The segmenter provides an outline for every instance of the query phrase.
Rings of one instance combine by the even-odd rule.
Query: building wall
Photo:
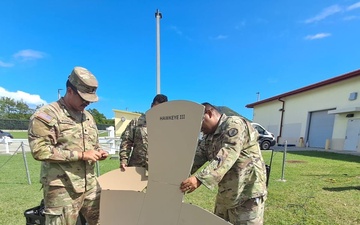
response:
[[[283,108],[281,102],[277,101],[273,101],[273,102],[266,103],[258,106],[256,106],[256,111],[254,108],[253,115],[253,121],[260,124],[267,130],[274,134],[276,136],[280,135],[279,134],[279,128],[280,114],[279,109]]]
[[[255,105],[254,108],[253,121],[261,124],[278,138],[278,144],[282,144],[286,140],[290,144],[301,145],[300,140],[301,136],[306,141],[307,130],[309,126],[310,113],[316,111],[328,110],[329,111],[350,108],[360,107],[360,76],[342,81],[293,95],[282,98],[284,102],[284,107],[283,116],[281,110],[282,106],[282,102],[276,100],[259,105]],[[336,112],[332,139],[330,141],[330,148],[340,150],[343,148],[348,120],[350,119],[345,116],[351,112],[342,112],[344,113],[337,113]],[[354,92],[357,92],[359,96],[355,100],[351,101],[349,99],[349,95]],[[360,118],[360,112],[352,112],[355,116],[351,118]],[[282,130],[280,130],[281,116],[283,120],[282,125]]]
[[[113,110],[115,114],[115,136],[121,136],[126,127],[130,122],[132,119],[139,118],[141,114],[137,113],[130,112],[121,110]]]
[[[343,149],[344,144],[346,135],[348,121],[351,119],[360,119],[360,112],[353,112],[354,116],[350,118],[347,118],[346,115],[350,113],[345,113],[337,114],[336,117],[337,118],[335,122],[334,127],[333,136],[331,142],[331,148],[334,149],[340,150]],[[360,152],[360,144],[357,150],[358,151]]]

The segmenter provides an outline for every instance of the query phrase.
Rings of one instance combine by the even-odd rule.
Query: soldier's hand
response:
[[[88,160],[95,162],[99,160],[102,156],[102,154],[98,151],[94,150],[91,150],[83,152],[83,160],[89,161]]]
[[[194,176],[192,176],[188,178],[182,182],[180,186],[180,189],[184,194],[185,192],[190,193],[192,192],[201,185],[201,182]]]
[[[124,171],[122,172],[126,171],[126,164],[125,163],[121,163],[120,166],[121,171]]]
[[[98,160],[103,160],[107,158],[109,154],[108,153],[108,152],[101,149],[100,150],[99,152],[101,153],[101,158]]]

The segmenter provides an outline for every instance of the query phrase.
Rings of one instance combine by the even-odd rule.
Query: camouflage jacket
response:
[[[209,160],[209,164],[194,174],[207,188],[214,189],[218,184],[217,204],[225,205],[229,208],[234,208],[248,199],[262,196],[266,196],[267,192],[266,187],[266,173],[265,164],[259,146],[257,142],[258,134],[247,120],[243,118],[234,116],[229,117],[223,114],[216,130],[213,134],[204,135],[203,139],[199,143],[196,153],[192,170],[192,173],[199,169],[205,163]]]
[[[121,136],[121,141],[119,154],[120,158],[120,163],[129,166],[143,167],[148,168],[148,151],[147,153],[148,145],[148,139],[145,115],[141,115],[138,119],[135,119],[130,122]]]
[[[43,185],[67,187],[72,187],[75,192],[80,193],[92,188],[96,185],[97,181],[94,171],[94,163],[87,161],[79,161],[82,151],[95,150],[99,150],[98,136],[98,132],[96,124],[90,113],[85,110],[83,113],[74,113],[65,106],[63,99],[56,101],[37,110],[31,118],[28,131],[28,138],[33,158],[42,162],[41,173],[41,182]]]

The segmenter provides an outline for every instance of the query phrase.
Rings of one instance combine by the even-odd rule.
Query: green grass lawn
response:
[[[336,224],[343,225],[360,224],[360,156],[355,156],[324,152],[287,152],[283,181],[281,180],[283,155],[280,151],[274,153],[271,171],[268,197],[265,210],[265,224],[283,225],[304,224],[322,225]],[[35,161],[30,154],[26,154],[32,185],[28,184],[24,162],[22,154],[14,155],[0,155],[0,169],[1,173],[0,180],[0,224],[13,225],[25,224],[25,218],[23,214],[25,210],[37,206],[42,198],[42,191],[38,182],[39,176],[40,162]],[[194,192],[185,196],[185,202],[191,202],[212,212],[216,191],[210,191],[202,186]],[[100,174],[118,168],[118,160],[108,160],[100,162]],[[269,163],[271,151],[263,151],[265,160]]]
[[[28,138],[27,133],[27,131],[10,131],[10,132],[14,138],[15,139],[26,139]]]

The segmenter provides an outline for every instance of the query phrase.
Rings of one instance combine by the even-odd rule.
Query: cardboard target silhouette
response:
[[[229,225],[229,223],[217,216],[197,206],[185,203],[183,201],[184,194],[179,189],[180,183],[189,176],[198,140],[204,110],[204,106],[190,101],[170,101],[156,106],[147,111],[146,115],[148,138],[149,144],[148,148],[149,158],[149,175],[147,181],[144,168],[132,167],[128,167],[126,171],[122,173],[119,168],[99,177],[99,181],[102,188],[100,207],[100,223],[106,225],[116,225],[120,224],[133,225],[193,225],[197,224],[218,225]],[[140,192],[147,186],[146,193]]]

